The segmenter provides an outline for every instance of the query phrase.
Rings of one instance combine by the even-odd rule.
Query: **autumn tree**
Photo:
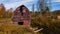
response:
[[[0,17],[4,17],[5,9],[4,4],[1,3],[0,6]]]
[[[11,18],[13,11],[13,9],[11,7],[7,12],[7,16]]]

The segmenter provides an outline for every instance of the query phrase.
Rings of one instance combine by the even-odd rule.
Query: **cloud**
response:
[[[60,0],[50,0],[53,2],[60,2]]]
[[[16,2],[10,2],[12,1],[4,3],[6,8],[7,9],[14,8],[14,9],[19,6],[23,4],[23,5],[27,5],[26,4],[33,1],[34,0],[21,0],[23,1],[19,0],[21,1],[12,0]]]
[[[3,3],[5,5],[6,9],[10,9],[11,8],[16,9],[16,7],[17,7],[23,4],[23,5],[27,6],[29,10],[32,10],[32,4],[36,4],[38,0],[0,0],[0,3]],[[60,0],[51,0],[52,6],[53,7],[56,5],[58,5],[60,2]],[[55,7],[57,10],[59,7],[58,8]],[[57,3],[58,1],[59,3]],[[51,8],[53,9],[55,8]],[[35,9],[36,9],[36,8],[35,7]]]

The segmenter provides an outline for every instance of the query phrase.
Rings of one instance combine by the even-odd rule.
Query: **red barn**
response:
[[[22,5],[18,7],[17,7],[12,16],[13,25],[14,24],[25,25],[30,25],[30,13],[27,7],[23,5]]]

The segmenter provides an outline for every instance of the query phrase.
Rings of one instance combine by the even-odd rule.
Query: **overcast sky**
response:
[[[38,1],[39,0],[0,0],[0,3],[3,3],[5,5],[6,9],[11,9],[9,8],[17,9],[15,8],[21,5],[23,5],[28,6],[26,7],[30,10],[32,10],[31,7],[32,9],[32,4],[35,4],[35,10],[37,10],[36,6]],[[54,10],[59,10],[60,8],[60,0],[51,0],[51,9]]]

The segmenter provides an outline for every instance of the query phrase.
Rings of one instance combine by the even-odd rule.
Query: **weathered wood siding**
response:
[[[24,22],[25,25],[29,25],[30,21],[30,13],[28,9],[28,8],[23,5],[22,5],[18,7],[17,7],[12,16],[12,21],[14,22],[18,22],[16,23],[20,22]],[[23,11],[20,10],[22,10],[23,8]],[[22,9],[21,8],[22,6]]]

